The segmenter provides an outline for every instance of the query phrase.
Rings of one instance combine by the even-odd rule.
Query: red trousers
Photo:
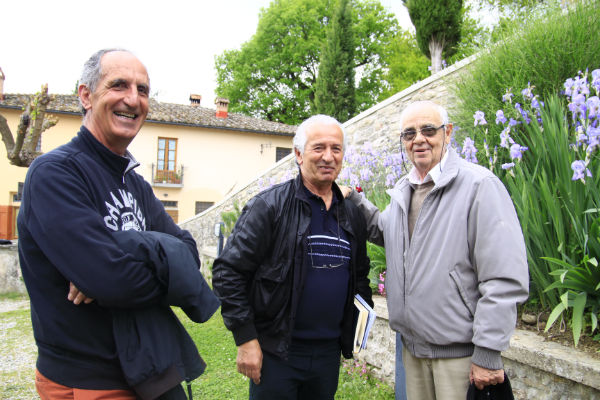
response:
[[[87,390],[67,387],[52,381],[45,377],[36,369],[36,377],[35,382],[37,391],[40,396],[41,400],[136,400],[136,395],[131,390]]]

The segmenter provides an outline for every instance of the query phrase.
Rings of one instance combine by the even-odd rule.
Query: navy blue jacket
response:
[[[219,307],[219,302],[199,271],[197,263],[182,241],[170,235],[158,232],[129,230],[114,233],[124,249],[139,258],[149,258],[148,266],[156,273],[156,277],[166,289],[165,304],[133,309],[112,308],[114,335],[121,365],[128,383],[142,399],[152,399],[177,385],[183,380],[190,381],[202,374],[206,366],[199,354],[193,341],[171,309],[169,305],[180,306],[189,318],[195,322],[201,323],[209,319]]]
[[[149,267],[150,253],[140,256],[126,250],[115,232],[132,229],[140,231],[153,231],[166,233],[182,241],[198,266],[199,260],[195,242],[189,233],[180,229],[167,214],[148,183],[132,170],[137,164],[128,158],[117,155],[98,142],[86,128],[82,127],[77,136],[70,142],[37,158],[28,169],[18,221],[20,265],[31,302],[31,313],[34,335],[38,348],[37,369],[48,378],[65,386],[87,389],[130,389],[120,364],[113,331],[113,310],[123,309],[132,310],[168,304],[167,287],[161,283],[153,269]],[[66,299],[70,281],[88,296],[96,300],[90,304],[76,306]]]

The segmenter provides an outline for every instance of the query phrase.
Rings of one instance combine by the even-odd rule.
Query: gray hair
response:
[[[347,146],[347,139],[346,132],[342,124],[333,117],[321,114],[319,114],[310,117],[301,123],[298,127],[295,135],[293,139],[293,146],[303,155],[307,139],[307,134],[308,128],[317,124],[330,125],[335,125],[341,129],[343,136],[343,149],[345,150]]]
[[[102,49],[94,53],[84,64],[83,70],[79,81],[79,85],[85,85],[91,92],[95,91],[102,76],[101,64],[101,60],[104,55],[111,52],[126,52],[132,54],[131,52],[125,49],[117,48],[109,48],[105,49]],[[85,116],[86,111],[81,104],[82,108],[82,112]]]
[[[404,109],[400,115],[400,130],[402,130],[405,116],[409,113],[424,106],[430,106],[434,108],[438,113],[442,121],[442,124],[446,125],[449,123],[449,119],[447,110],[442,106],[432,101],[426,100],[424,101],[416,101],[410,104]]]

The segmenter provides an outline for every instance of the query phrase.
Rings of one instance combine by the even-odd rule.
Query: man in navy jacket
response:
[[[192,341],[170,309],[170,305],[181,306],[195,321],[207,320],[218,307],[218,302],[200,275],[198,253],[193,237],[174,223],[142,177],[132,170],[139,164],[126,149],[143,125],[148,112],[149,78],[145,67],[135,56],[124,50],[111,49],[98,51],[86,62],[78,90],[84,116],[81,130],[70,142],[36,159],[29,168],[24,187],[22,204],[18,218],[20,263],[31,302],[31,317],[38,350],[36,388],[43,399],[94,398],[113,399],[158,398],[162,395],[172,398],[186,398],[179,382],[193,379],[202,373],[204,365]],[[164,251],[176,247],[178,254]]]

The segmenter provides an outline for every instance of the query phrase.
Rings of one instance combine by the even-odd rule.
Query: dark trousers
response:
[[[338,385],[341,349],[339,339],[329,340],[293,340],[290,344],[288,360],[283,360],[278,357],[265,352],[263,356],[263,361],[261,373],[261,383],[257,385],[250,381],[249,400],[333,400]]]

